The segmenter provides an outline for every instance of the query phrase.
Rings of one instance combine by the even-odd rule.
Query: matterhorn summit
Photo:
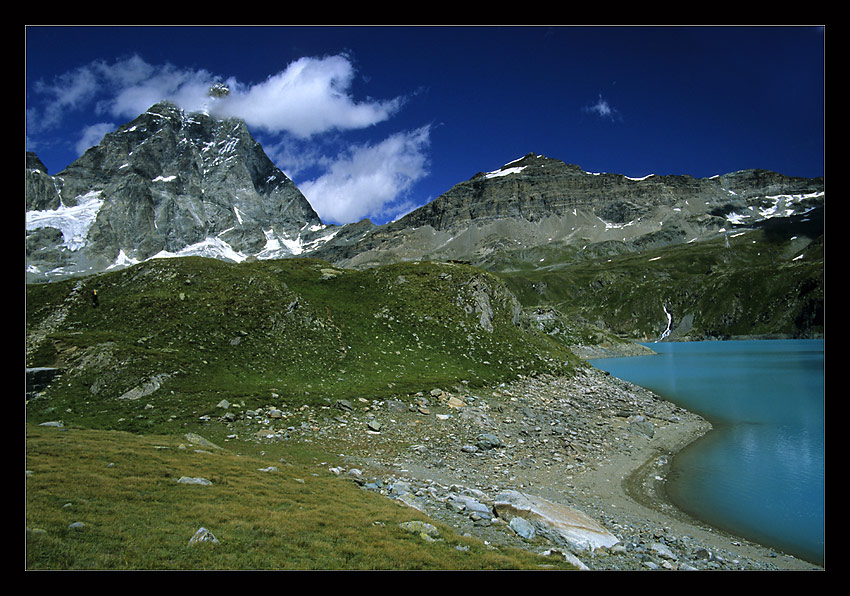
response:
[[[250,257],[269,258],[297,255],[331,235],[296,185],[270,160],[240,118],[216,119],[203,112],[186,112],[168,101],[155,104],[134,120],[105,135],[103,140],[58,174],[50,176],[36,154],[26,153],[26,255],[28,280],[49,279],[100,271],[157,257],[201,255],[240,261]],[[217,85],[210,89],[210,100],[216,101],[230,93],[225,85]]]

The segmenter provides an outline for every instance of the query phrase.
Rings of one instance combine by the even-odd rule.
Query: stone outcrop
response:
[[[61,373],[60,369],[52,367],[35,367],[31,368],[26,368],[25,376],[26,380],[26,394],[28,398],[44,389]]]

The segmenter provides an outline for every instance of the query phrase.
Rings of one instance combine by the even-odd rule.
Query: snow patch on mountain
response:
[[[813,193],[772,195],[765,196],[764,200],[771,203],[759,208],[751,205],[745,213],[732,212],[725,217],[731,224],[744,225],[754,218],[759,219],[768,219],[776,217],[787,217],[804,214],[811,211],[814,207],[807,207],[804,202],[824,197],[824,191],[814,192]]]
[[[518,173],[525,169],[526,166],[518,166],[499,170],[491,172],[485,174],[485,178],[489,179]]]
[[[337,228],[316,238],[305,240],[300,233],[294,239],[285,234],[279,234],[272,228],[263,231],[266,237],[266,243],[263,249],[253,256],[260,260],[265,260],[295,256],[310,252],[335,237],[340,230]],[[185,247],[177,251],[161,251],[150,258],[157,259],[196,256],[219,259],[239,263],[244,261],[251,256],[236,250],[228,243],[219,237],[207,237],[202,241]],[[135,264],[140,261],[127,257],[122,250],[115,262],[109,269]],[[327,226],[305,225],[304,229],[310,232],[319,232]]]
[[[285,234],[281,235],[275,232],[274,229],[264,230],[267,239],[265,247],[255,256],[259,259],[266,259],[279,258],[287,256],[295,256],[311,252],[331,240],[339,233],[340,229],[336,227],[327,233],[311,239],[305,239],[301,234],[306,230],[308,234],[317,232],[327,229],[326,225],[306,224],[301,229],[296,237],[292,238]]]
[[[234,250],[228,243],[218,238],[207,237],[203,241],[187,246],[176,252],[171,252],[163,250],[151,257],[153,259],[172,258],[190,256],[197,256],[220,259],[239,263],[248,258],[243,254]]]
[[[128,257],[123,250],[120,250],[118,255],[113,263],[107,267],[107,270],[128,267],[142,262],[137,259]]]
[[[91,191],[84,195],[77,197],[77,204],[73,206],[68,206],[61,204],[56,210],[26,211],[26,230],[30,231],[47,227],[59,229],[62,233],[64,240],[64,246],[70,250],[75,251],[83,247],[89,230],[96,219],[104,201],[101,197],[101,191]]]

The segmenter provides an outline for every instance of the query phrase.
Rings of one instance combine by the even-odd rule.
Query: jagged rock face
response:
[[[296,252],[302,236],[325,227],[298,188],[271,162],[240,119],[216,120],[203,113],[186,113],[170,103],[159,103],[106,137],[58,175],[50,178],[35,155],[27,155],[28,260],[42,271],[49,267],[74,262],[78,271],[90,264],[96,271],[115,263],[120,255],[128,261],[140,261],[162,252],[175,253],[204,242],[243,257],[269,251],[279,255]],[[45,231],[50,229],[61,229],[63,241],[58,244],[56,234]],[[72,219],[58,216],[74,212]]]
[[[26,210],[45,210],[58,208],[60,204],[60,197],[53,180],[49,175],[46,168],[37,155],[31,152],[26,152],[26,166],[25,186]]]

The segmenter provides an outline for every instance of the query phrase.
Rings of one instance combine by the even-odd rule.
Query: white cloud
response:
[[[596,114],[602,118],[613,120],[618,116],[618,111],[611,107],[611,106],[607,100],[603,98],[601,94],[600,94],[596,102],[584,109],[587,111]]]
[[[398,110],[402,101],[398,98],[386,101],[356,102],[348,92],[354,76],[354,69],[349,60],[342,55],[319,59],[313,58],[302,58],[291,64],[285,70],[270,77],[264,82],[247,88],[241,85],[231,89],[231,94],[216,104],[213,109],[218,114],[236,116],[245,120],[248,125],[272,132],[285,131],[303,138],[333,130],[348,130],[365,128],[386,120]]]
[[[207,95],[210,87],[221,80],[206,70],[183,69],[170,64],[152,66],[137,55],[111,63],[96,61],[58,77],[50,83],[40,82],[33,87],[46,101],[37,116],[45,127],[55,125],[71,110],[89,109],[93,102],[96,113],[133,118],[157,102],[168,99],[188,111],[211,109],[215,115],[240,117],[251,127],[269,132],[285,132],[304,138],[321,133],[365,128],[386,120],[396,113],[403,101],[402,97],[381,101],[373,100],[358,102],[351,96],[350,89],[355,77],[354,67],[347,57],[339,55],[322,58],[306,57],[293,62],[283,70],[254,85],[244,84],[233,78],[224,81],[232,91],[228,97],[213,100]]]
[[[209,101],[207,94],[209,89],[215,81],[214,76],[204,70],[198,71],[181,70],[169,65],[150,71],[145,77],[131,83],[128,78],[120,81],[131,84],[118,85],[115,94],[103,101],[99,108],[113,115],[132,118],[142,113],[157,102],[167,99],[189,112],[202,110]],[[143,65],[139,65],[139,74],[144,72]],[[118,73],[110,72],[110,76],[114,77]]]
[[[405,192],[427,174],[427,152],[430,130],[427,126],[414,131],[396,134],[375,145],[364,145],[353,147],[328,166],[327,173],[313,180],[297,184],[323,221],[337,223],[357,221],[365,217],[391,216],[410,209],[409,203],[399,204],[404,198]]]
[[[75,146],[76,151],[80,154],[84,153],[87,149],[99,143],[102,139],[104,135],[115,130],[117,126],[110,122],[103,122],[89,126],[84,130],[80,139]]]

